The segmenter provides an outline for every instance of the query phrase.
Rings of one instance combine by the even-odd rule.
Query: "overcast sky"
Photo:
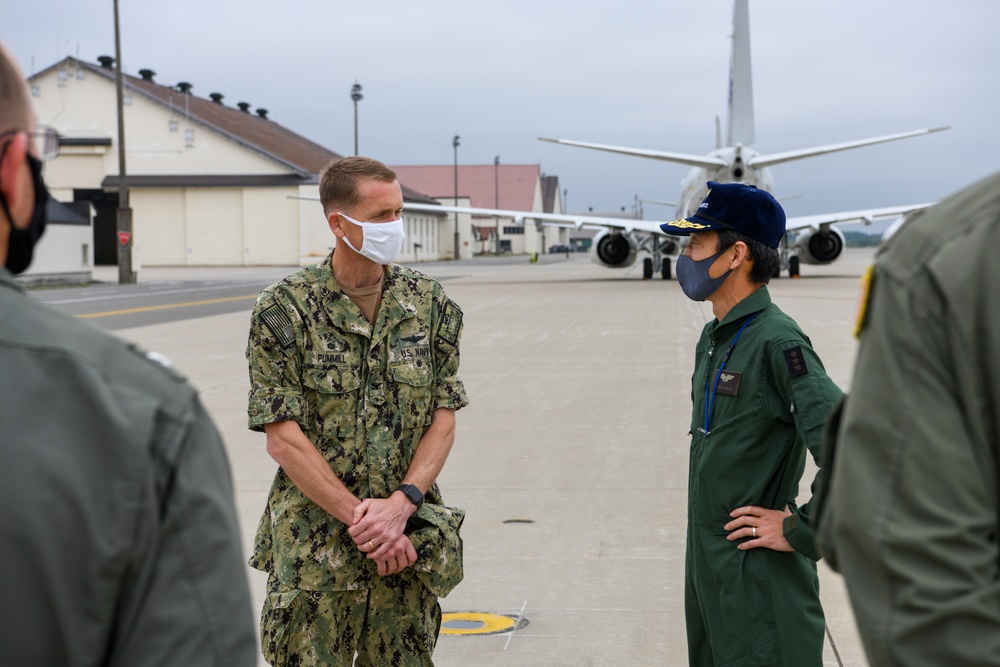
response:
[[[341,154],[353,153],[352,83],[361,82],[364,98],[359,104],[360,151],[391,164],[452,164],[452,136],[461,135],[461,164],[538,163],[544,173],[558,175],[570,210],[608,211],[632,206],[635,197],[676,201],[685,166],[543,143],[542,136],[700,154],[715,148],[714,116],[725,118],[732,0],[552,1],[543,0],[382,2],[235,0],[120,0],[122,45],[125,70],[153,69],[159,83],[193,82],[197,96],[222,91],[229,106],[243,100],[270,110],[271,119]],[[950,124],[948,132],[774,166],[775,189],[790,215],[920,202],[940,198],[1000,168],[1000,38],[1000,3],[995,0],[827,0],[749,0],[757,149],[764,154]],[[27,73],[40,71],[69,54],[94,63],[98,55],[114,54],[113,0],[4,0],[2,39]],[[646,218],[670,219],[672,209],[646,204]]]

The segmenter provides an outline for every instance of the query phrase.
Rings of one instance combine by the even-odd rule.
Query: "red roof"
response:
[[[498,190],[499,194],[499,209],[530,211],[534,210],[536,190],[539,184],[540,170],[539,165],[490,165],[458,165],[458,198],[469,198],[471,207],[486,208],[496,208]],[[400,182],[412,189],[435,198],[453,198],[455,194],[455,174],[453,165],[430,165],[426,166],[392,166]]]

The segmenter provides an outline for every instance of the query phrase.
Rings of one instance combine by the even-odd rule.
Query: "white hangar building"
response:
[[[317,202],[288,198],[292,195],[318,196],[318,174],[325,165],[340,156],[269,119],[267,110],[242,102],[228,106],[219,92],[204,98],[194,95],[190,83],[163,85],[155,81],[155,72],[143,69],[138,77],[124,76],[124,107],[127,180],[133,217],[133,244],[142,266],[218,265],[306,265],[326,256],[335,243]],[[28,78],[37,122],[55,128],[61,137],[60,156],[46,163],[44,176],[54,198],[61,202],[90,202],[95,210],[93,252],[95,264],[117,263],[116,213],[118,196],[117,100],[113,59],[102,56],[100,66],[69,57]],[[407,242],[399,261],[430,260],[452,256],[453,223],[446,214],[405,213]],[[433,204],[431,199],[403,186],[404,200]]]

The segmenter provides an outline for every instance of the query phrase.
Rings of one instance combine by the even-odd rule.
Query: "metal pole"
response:
[[[364,97],[361,93],[362,87],[356,80],[352,87],[351,94],[351,98],[354,103],[354,155],[359,155],[358,140],[358,102]]]
[[[455,135],[453,139],[454,157],[454,195],[455,206],[458,206],[458,148],[460,144],[460,139],[459,135]],[[459,228],[458,215],[456,211],[455,216],[454,239],[454,259],[458,260],[460,256]]]
[[[495,208],[499,209],[498,171],[499,172],[500,157],[496,156],[494,161],[495,171]],[[495,255],[500,255],[500,248],[499,217],[495,215]]]
[[[137,277],[132,268],[132,212],[129,206],[129,197],[126,173],[126,156],[123,105],[123,81],[118,0],[114,0],[115,43],[116,53],[116,76],[118,127],[119,179],[119,199],[116,222],[117,234],[117,252],[119,284],[135,284]]]

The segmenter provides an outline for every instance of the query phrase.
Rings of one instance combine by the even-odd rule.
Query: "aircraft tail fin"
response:
[[[749,17],[748,0],[734,0],[733,27],[731,54],[728,108],[728,130],[727,145],[732,146],[739,144],[746,146],[754,145],[755,139]]]

